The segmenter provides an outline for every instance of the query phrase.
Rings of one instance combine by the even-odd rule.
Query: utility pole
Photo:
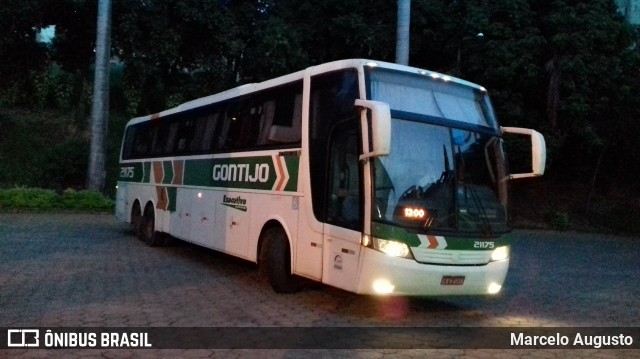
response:
[[[397,21],[396,55],[396,63],[404,65],[408,65],[409,61],[410,25],[410,10],[411,0],[398,0],[397,3],[398,10]]]
[[[93,102],[91,118],[91,138],[89,160],[89,166],[87,176],[87,189],[101,192],[105,190],[106,174],[106,140],[108,127],[109,107],[110,50],[111,14],[111,0],[99,0],[98,6],[97,23],[96,53],[94,87],[93,92]]]

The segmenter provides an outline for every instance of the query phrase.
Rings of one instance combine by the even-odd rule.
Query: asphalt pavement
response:
[[[640,239],[611,235],[525,230],[515,230],[510,271],[501,293],[490,297],[460,297],[414,298],[361,296],[319,284],[308,284],[298,294],[275,294],[253,264],[183,242],[166,247],[151,248],[135,238],[128,228],[109,214],[60,214],[0,213],[0,328],[118,327],[148,328],[248,328],[247,333],[258,336],[263,328],[320,328],[400,327],[427,328],[520,328],[612,327],[637,329],[640,325]],[[362,338],[361,349],[232,349],[89,349],[77,350],[13,349],[0,350],[0,358],[63,357],[67,358],[174,357],[286,357],[352,357],[375,358],[398,357],[490,358],[531,356],[543,358],[569,357],[640,358],[640,350],[592,349],[499,350],[495,349],[382,349]]]

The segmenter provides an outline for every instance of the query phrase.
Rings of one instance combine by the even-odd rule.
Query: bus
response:
[[[254,262],[276,292],[296,291],[301,277],[356,293],[376,295],[482,295],[499,293],[509,266],[511,237],[508,216],[508,186],[509,179],[540,176],[544,173],[546,150],[543,135],[531,129],[499,127],[487,91],[481,86],[440,73],[401,65],[361,59],[352,59],[326,63],[261,83],[245,85],[185,103],[159,113],[130,120],[126,126],[121,149],[116,206],[117,219],[130,223],[139,237],[152,247],[166,243],[166,238],[176,238]],[[502,135],[516,133],[532,151],[524,173],[508,173]]]

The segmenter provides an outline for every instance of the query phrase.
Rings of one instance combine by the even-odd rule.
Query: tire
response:
[[[142,239],[142,215],[139,202],[136,202],[133,207],[132,209],[131,216],[131,228],[134,234],[140,239]]]
[[[282,230],[278,228],[270,228],[265,231],[262,243],[260,259],[260,271],[266,274],[269,282],[276,293],[289,293],[296,292],[298,288],[295,278],[291,272],[291,258],[289,245],[286,236]]]
[[[155,212],[153,206],[149,203],[145,208],[145,210],[141,220],[140,230],[141,234],[141,239],[146,242],[148,246],[155,247],[164,244],[164,239],[162,233],[155,230]]]

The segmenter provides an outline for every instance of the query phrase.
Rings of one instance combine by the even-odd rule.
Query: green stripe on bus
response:
[[[174,170],[172,161],[163,161],[163,165],[164,175],[162,183],[165,184],[171,184],[173,180]]]
[[[184,166],[176,172],[173,161],[162,161],[163,176],[161,182],[156,183],[165,185],[180,184],[187,186],[216,187],[234,189],[274,190],[288,192],[296,192],[298,187],[299,163],[300,157],[296,154],[280,156],[263,156],[209,159],[183,159]],[[151,161],[124,164],[121,166],[120,181],[150,183],[151,178],[152,166]],[[176,182],[174,178],[175,174],[183,176]]]
[[[184,180],[183,184],[185,185],[210,187],[213,186],[212,175],[212,164],[210,159],[199,159],[197,160],[186,160],[184,167]]]
[[[446,237],[447,250],[487,250],[511,244],[511,238],[512,238],[510,234],[500,236],[499,238],[483,238],[480,236],[472,238]],[[492,246],[481,247],[483,246],[478,247],[477,244],[478,242],[487,243],[492,243]]]
[[[372,235],[377,238],[395,240],[402,242],[412,247],[416,247],[420,246],[421,242],[417,234],[411,233],[400,227],[377,222],[372,222]],[[484,239],[480,237],[467,238],[457,237],[445,237],[446,243],[446,250],[485,250],[490,249],[487,247],[476,248],[476,242],[492,242],[493,244],[491,248],[495,248],[511,244],[512,238],[511,234],[507,234],[496,238]]]
[[[141,182],[144,183],[149,183],[150,181],[151,166],[151,162],[144,162],[143,165],[143,177]]]
[[[173,212],[177,211],[176,210],[177,189],[177,187],[167,187],[167,193],[169,202],[168,207],[168,211]]]
[[[407,232],[406,230],[400,227],[381,223],[377,222],[372,222],[371,230],[373,236],[382,239],[391,239],[399,241],[404,243],[412,247],[418,247],[421,243],[419,237],[415,234]]]
[[[286,156],[285,161],[287,169],[289,175],[289,179],[284,189],[285,192],[297,192],[298,182],[299,160],[300,156],[294,155],[296,156]]]

